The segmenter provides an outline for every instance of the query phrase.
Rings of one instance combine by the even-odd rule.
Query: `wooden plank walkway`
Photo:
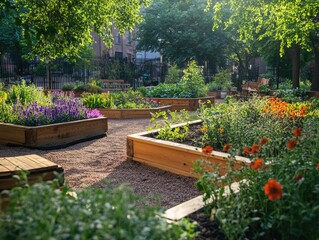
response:
[[[29,173],[28,178],[28,182],[31,183],[37,182],[42,180],[45,181],[52,180],[56,178],[55,172],[59,173],[63,173],[63,168],[60,166],[42,157],[32,154],[34,155],[27,155],[11,157],[4,157],[0,158],[0,190],[7,190],[12,188],[15,186],[19,185],[19,181],[12,176],[19,174],[19,171],[25,171]]]

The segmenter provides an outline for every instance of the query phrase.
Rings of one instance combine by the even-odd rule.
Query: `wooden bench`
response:
[[[130,84],[127,84],[123,81],[125,80],[101,80],[102,86],[101,86],[104,90],[105,91],[126,91],[130,89],[131,88]]]
[[[64,171],[62,167],[44,158],[37,155],[22,155],[24,156],[6,157],[0,157],[0,192],[4,190],[9,190],[16,186],[25,184],[13,176],[15,175],[19,175],[19,172],[24,171],[28,172],[29,174],[27,177],[28,183],[33,183],[41,181],[47,181],[52,180],[57,178],[55,172],[59,173],[63,176]]]

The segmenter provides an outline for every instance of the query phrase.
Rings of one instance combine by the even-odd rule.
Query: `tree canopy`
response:
[[[0,3],[1,18],[5,18],[9,16],[14,17],[16,24],[22,28],[22,34],[31,49],[30,57],[38,56],[42,60],[49,61],[61,57],[67,57],[69,58],[76,57],[82,47],[92,42],[91,32],[93,31],[100,35],[106,44],[110,46],[113,37],[111,27],[114,24],[122,33],[128,29],[132,29],[135,25],[141,21],[140,11],[141,7],[146,6],[150,0],[5,0]]]
[[[267,39],[272,39],[278,41],[280,48],[281,57],[287,49],[294,49],[295,58],[299,54],[301,49],[318,51],[319,39],[318,33],[319,31],[319,2],[316,0],[271,0],[267,1],[259,0],[248,0],[244,1],[230,0],[208,0],[208,5],[214,14],[214,28],[222,27],[224,29],[235,28],[242,40],[248,41],[254,39],[260,40]],[[313,81],[313,85],[319,83],[319,70],[316,78],[317,83]]]
[[[181,66],[188,62],[190,59],[194,59],[203,64],[204,61],[208,61],[212,64],[222,64],[225,59],[224,52],[226,44],[225,37],[222,32],[218,31],[212,32],[213,18],[212,13],[204,11],[206,4],[206,0],[179,0],[175,1],[165,0],[156,0],[145,11],[145,21],[140,24],[138,28],[139,43],[138,48],[142,50],[146,50],[159,51],[164,57],[172,62],[175,62]]]

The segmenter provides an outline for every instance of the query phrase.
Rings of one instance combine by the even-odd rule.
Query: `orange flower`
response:
[[[249,155],[251,150],[250,147],[244,147],[243,150],[243,154],[245,155]]]
[[[228,152],[228,151],[231,146],[232,145],[228,143],[224,145],[223,150],[224,152]]]
[[[319,161],[317,164],[317,170],[319,170]]]
[[[251,164],[251,168],[255,170],[256,170],[260,169],[263,164],[263,162],[264,162],[262,158],[259,158],[257,159],[253,162]]]
[[[202,127],[201,130],[203,132],[204,132],[208,129],[206,127]]]
[[[269,179],[267,183],[264,186],[264,192],[268,197],[269,200],[274,200],[283,198],[282,197],[282,188],[281,184],[280,184],[274,179]]]
[[[295,135],[297,137],[302,136],[302,132],[301,128],[295,128],[293,131],[293,135]]]
[[[211,154],[213,150],[213,147],[209,146],[205,146],[207,147],[202,148],[202,153],[207,154]]]
[[[294,178],[297,182],[301,180],[302,179],[302,175],[300,174],[296,174],[294,177]]]
[[[294,138],[294,139],[289,140],[288,144],[287,145],[288,149],[292,150],[295,149],[295,148],[297,144],[297,139]]]
[[[259,142],[260,147],[261,146],[265,145],[268,141],[269,139],[265,137],[263,138],[261,138]]]
[[[259,146],[254,144],[253,146],[252,144],[251,150],[251,154],[258,154],[259,152]]]
[[[224,130],[223,128],[219,128],[218,130],[221,134],[222,132],[223,134]]]

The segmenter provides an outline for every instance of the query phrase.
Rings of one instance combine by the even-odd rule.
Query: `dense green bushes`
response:
[[[137,198],[133,195],[129,189],[125,187],[113,188],[109,186],[103,190],[94,188],[84,189],[76,192],[76,195],[70,193],[70,188],[64,187],[60,190],[55,189],[55,185],[41,184],[36,184],[31,187],[23,188],[17,188],[10,191],[10,208],[4,213],[0,212],[0,239],[102,239],[112,239],[116,240],[123,239],[190,239],[194,238],[194,229],[192,224],[186,222],[182,222],[178,224],[169,224],[163,219],[156,214],[156,209],[146,207],[140,208],[137,204]]]
[[[202,73],[202,68],[198,67],[195,61],[191,61],[187,67],[183,72],[183,75],[181,79],[178,83],[170,84],[164,83],[157,86],[149,89],[144,88],[140,89],[145,97],[172,98],[195,98],[207,96],[207,92],[208,92],[207,88],[204,83],[204,79]]]

